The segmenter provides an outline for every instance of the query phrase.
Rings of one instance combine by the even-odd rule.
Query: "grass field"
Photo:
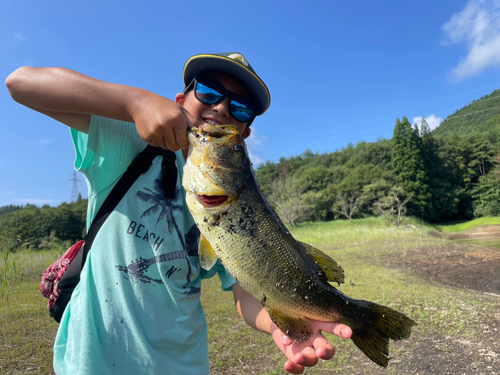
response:
[[[500,225],[500,217],[481,217],[483,218],[478,218],[470,221],[457,223],[444,224],[434,225],[434,228],[444,232],[457,232],[464,231],[473,227],[484,225]]]
[[[423,248],[432,248],[434,253],[445,254],[450,251],[450,241],[429,236],[427,232],[432,228],[414,221],[415,228],[395,229],[390,223],[377,219],[361,219],[352,221],[340,221],[299,225],[290,231],[295,237],[324,251],[338,261],[345,270],[346,282],[339,289],[350,297],[365,299],[390,306],[406,314],[418,323],[410,339],[403,342],[392,343],[390,348],[393,359],[387,369],[382,369],[372,363],[355,347],[351,341],[329,336],[336,347],[337,353],[332,361],[322,361],[313,369],[305,371],[309,374],[393,374],[476,373],[467,371],[457,372],[444,372],[449,368],[459,365],[462,356],[476,366],[487,368],[490,360],[495,365],[496,355],[485,342],[500,340],[500,311],[500,298],[485,295],[480,293],[435,285],[419,277],[400,261],[410,262],[419,259]],[[40,276],[48,265],[58,258],[60,252],[36,253],[26,251],[10,255],[8,262],[15,261],[22,269],[22,281],[18,284],[13,280],[8,298],[2,297],[0,311],[0,374],[51,374],[52,346],[57,327],[45,310],[46,301],[38,291]],[[212,374],[283,374],[284,357],[267,336],[248,328],[236,312],[231,293],[221,292],[218,279],[204,280],[202,296],[209,329],[209,351]],[[438,360],[438,353],[451,360],[440,367],[443,371],[425,370],[426,362]],[[5,261],[0,260],[0,267],[6,267]],[[485,334],[487,325],[491,336]]]

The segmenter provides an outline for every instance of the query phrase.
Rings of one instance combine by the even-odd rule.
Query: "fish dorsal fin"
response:
[[[305,243],[300,242],[306,251],[318,264],[325,275],[328,281],[333,282],[340,284],[344,283],[344,272],[340,265],[333,259],[327,255],[323,252]]]
[[[283,313],[276,309],[266,307],[267,312],[268,310],[269,315],[278,328],[289,337],[295,341],[300,344],[308,341],[312,337],[313,333],[313,326],[311,321],[304,317],[295,317],[289,316]]]
[[[217,257],[212,247],[206,238],[201,233],[199,241],[199,248],[198,248],[200,263],[201,267],[206,270],[210,270],[214,266],[217,261]]]

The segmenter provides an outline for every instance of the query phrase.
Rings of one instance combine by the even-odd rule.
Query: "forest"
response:
[[[437,129],[431,131],[424,117],[420,129],[416,124],[412,125],[406,117],[396,120],[392,139],[381,139],[373,143],[361,142],[327,154],[315,154],[308,150],[300,155],[289,158],[281,158],[277,163],[268,161],[257,168],[256,174],[262,190],[285,223],[290,225],[302,221],[324,221],[382,215],[393,219],[397,226],[403,215],[410,215],[431,223],[464,220],[485,216],[498,216],[500,212],[500,89],[473,102],[446,118]]]
[[[76,202],[67,203],[63,203],[56,207],[51,207],[47,205],[40,207],[29,204],[22,206],[11,205],[0,207],[0,250],[9,250],[14,251],[19,248],[24,247],[36,250],[44,250],[57,249],[63,247],[68,248],[71,243],[84,238],[86,233],[86,221],[87,199],[82,199],[81,194]]]
[[[412,216],[431,223],[467,220],[477,217],[500,216],[500,89],[467,105],[446,118],[439,127],[431,131],[424,117],[420,128],[405,117],[396,120],[392,139],[380,139],[376,142],[357,142],[330,153],[320,154],[307,150],[299,155],[281,159],[277,162],[268,161],[259,165],[255,172],[263,193],[284,222],[292,226],[303,221],[326,221],[374,216],[384,216],[399,226],[404,216]],[[69,244],[84,237],[87,200],[80,197],[76,202],[64,203],[56,207],[27,205],[23,206],[0,206],[0,249],[15,249],[22,246],[42,250]]]

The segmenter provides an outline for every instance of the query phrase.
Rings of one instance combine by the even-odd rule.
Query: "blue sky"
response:
[[[143,88],[173,99],[182,88],[182,66],[195,53],[241,51],[270,88],[272,99],[269,111],[254,122],[252,135],[247,142],[254,164],[300,154],[308,148],[314,152],[325,153],[362,141],[373,142],[380,138],[391,138],[396,119],[406,116],[413,122],[423,115],[433,127],[456,110],[500,87],[500,1],[486,0],[357,1],[351,2],[333,0],[317,1],[193,1],[185,2],[161,1],[3,1],[0,14],[0,74],[4,79],[19,66],[63,66],[102,80]],[[57,205],[71,199],[74,154],[68,130],[65,126],[17,104],[10,97],[6,88],[0,89],[0,206],[15,204]],[[86,198],[86,185],[81,181],[79,190]]]

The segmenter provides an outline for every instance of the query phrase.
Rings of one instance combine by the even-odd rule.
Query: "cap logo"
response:
[[[248,67],[248,65],[249,65],[247,61],[243,55],[238,53],[235,53],[228,56],[228,57],[234,60],[237,60],[245,66]]]

